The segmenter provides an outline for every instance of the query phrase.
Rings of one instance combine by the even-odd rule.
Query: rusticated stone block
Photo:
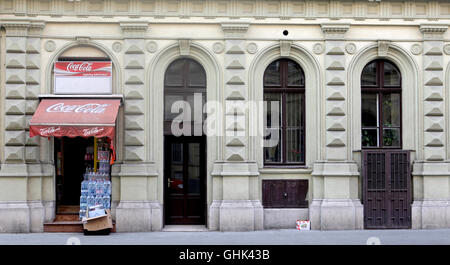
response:
[[[26,108],[25,110],[26,114],[34,114],[34,113],[36,110],[39,104],[39,100],[27,100],[26,103]]]
[[[126,39],[125,42],[125,54],[144,54],[144,50],[145,44],[144,40],[140,39]]]
[[[8,146],[21,146],[25,144],[25,131],[21,130],[22,131],[5,131],[5,145]]]
[[[144,161],[145,157],[145,150],[143,146],[125,146],[125,151],[124,160],[129,161]]]
[[[6,68],[17,68],[22,69],[26,67],[26,54],[20,53],[7,53],[6,56]]]
[[[4,150],[5,154],[5,159],[8,161],[23,161],[24,159],[24,151],[25,149],[21,146],[5,146]]]
[[[429,131],[442,132],[444,129],[444,121],[445,121],[442,117],[438,116],[439,117],[433,116],[425,116],[424,121],[424,125],[425,131]]]
[[[145,57],[141,55],[133,54],[129,54],[125,56],[124,57],[124,61],[125,69],[144,69],[145,63]]]
[[[326,119],[326,127],[327,131],[345,131],[346,124],[346,120],[345,116],[327,116]]]
[[[138,84],[136,85],[125,85],[124,88],[124,95],[126,99],[144,99],[144,95],[145,91],[144,85]]]
[[[426,116],[443,116],[444,111],[445,107],[443,101],[425,101],[424,104],[424,112]]]
[[[125,83],[126,85],[130,84],[134,85],[135,84],[144,84],[145,76],[144,78],[145,74],[143,70],[134,69],[136,70],[125,70]]]
[[[9,99],[23,99],[25,98],[25,94],[26,88],[25,84],[8,84],[5,86],[6,94],[6,98]]]
[[[6,83],[9,84],[24,84],[26,80],[26,70],[24,69],[6,69]]]
[[[29,69],[39,69],[40,67],[40,54],[27,54],[26,61],[26,68]]]
[[[27,38],[26,49],[27,54],[36,54],[40,53],[40,48],[41,42],[40,38]]]
[[[26,94],[25,94],[27,99],[38,99],[38,98],[40,91],[40,86],[38,85],[32,85],[30,84],[26,86]]]
[[[125,130],[125,138],[124,136],[125,141],[125,145],[130,146],[143,146],[145,141],[145,134],[143,130]]]
[[[125,114],[144,114],[145,107],[145,103],[144,100],[126,100],[125,107]]]
[[[143,130],[145,125],[144,119],[144,115],[125,115],[125,129],[138,130]]]
[[[13,100],[7,99],[9,100],[5,100],[5,113],[9,115],[16,115],[25,114],[26,101],[24,100]]]
[[[38,69],[30,69],[26,71],[26,82],[27,84],[31,84],[35,85],[40,83],[40,70]]]
[[[26,51],[26,38],[22,37],[7,37],[6,40],[6,52],[9,53],[25,53]]]
[[[440,147],[444,146],[445,138],[445,134],[442,132],[426,132],[424,135],[424,142],[425,146],[430,147]]]
[[[237,162],[246,160],[245,159],[245,147],[242,147],[230,146],[225,148],[226,158],[227,161],[232,161]]]
[[[231,136],[227,136],[226,139],[226,146],[231,147],[245,147],[246,145],[246,137],[244,136],[235,137]]]
[[[22,115],[6,115],[5,118],[5,129],[8,130],[20,130],[24,129],[25,123],[25,117]]]
[[[443,147],[425,147],[424,152],[424,156],[426,160],[431,161],[440,161],[444,160],[445,156],[445,148]]]

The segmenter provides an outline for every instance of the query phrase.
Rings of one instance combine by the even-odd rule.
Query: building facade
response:
[[[45,223],[54,220],[58,201],[55,174],[55,138],[29,137],[29,122],[41,99],[48,97],[74,98],[83,96],[76,92],[58,96],[54,89],[54,62],[64,60],[107,60],[112,62],[112,97],[120,97],[123,102],[117,116],[115,136],[116,163],[112,167],[112,214],[118,231],[161,231],[166,224],[199,223],[211,230],[240,231],[294,227],[297,219],[311,220],[311,229],[333,230],[339,229],[390,228],[432,229],[450,227],[450,97],[450,3],[446,1],[355,1],[183,0],[97,0],[93,1],[39,0],[0,0],[0,232],[42,232]],[[168,102],[183,98],[191,103],[193,114],[198,103],[212,102],[206,116],[214,116],[213,124],[203,131],[202,122],[192,121],[194,136],[177,137],[169,130],[172,119]],[[281,103],[280,126],[269,128],[259,104],[262,100]],[[261,131],[277,131],[280,140],[277,146],[263,146],[264,136]],[[178,180],[187,182],[174,191],[171,183]],[[189,97],[195,93],[202,96],[199,102]],[[109,96],[92,94],[92,98]]]

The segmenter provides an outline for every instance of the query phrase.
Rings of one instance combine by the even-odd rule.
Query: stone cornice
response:
[[[349,24],[321,24],[321,28],[324,34],[326,40],[327,39],[344,39],[345,37],[346,32],[349,30],[350,26]]]
[[[28,30],[28,34],[31,36],[39,36],[41,35],[43,30],[45,27],[45,23],[43,22],[31,22]]]
[[[5,21],[1,22],[1,24],[6,30],[6,35],[9,36],[27,36],[28,30],[28,29],[30,26],[30,22],[26,21]]]
[[[428,24],[424,24],[420,25],[420,30],[422,33],[425,41],[426,40],[442,40],[443,38],[444,33],[448,30],[448,25]]]
[[[224,33],[224,37],[228,39],[231,38],[245,38],[245,36],[248,30],[250,24],[248,23],[222,23],[221,26]]]
[[[148,22],[120,22],[120,26],[122,30],[124,38],[142,38],[146,35],[145,34],[148,29]]]

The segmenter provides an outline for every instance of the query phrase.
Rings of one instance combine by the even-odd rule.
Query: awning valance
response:
[[[115,123],[120,103],[120,99],[42,99],[30,122],[30,137],[38,136],[49,137],[51,136],[60,137],[64,136],[73,137],[79,136],[84,137],[108,137],[114,140]]]

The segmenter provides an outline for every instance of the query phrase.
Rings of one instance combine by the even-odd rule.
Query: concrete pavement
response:
[[[392,245],[450,245],[450,229],[434,230],[359,230],[337,231],[298,231],[294,229],[284,229],[280,230],[268,230],[252,232],[161,232],[135,233],[112,233],[107,236],[85,236],[80,233],[40,233],[18,234],[0,234],[0,245],[59,245],[72,244],[93,245],[362,245],[371,244]]]

